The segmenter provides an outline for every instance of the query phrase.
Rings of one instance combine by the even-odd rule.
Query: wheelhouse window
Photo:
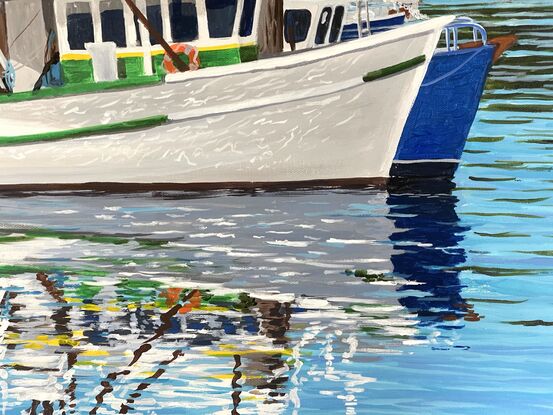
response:
[[[163,25],[160,0],[146,0],[146,16],[151,25],[163,36]],[[150,36],[150,44],[155,46],[159,42],[152,36]]]
[[[311,18],[312,16],[310,11],[306,9],[290,9],[285,11],[284,20],[284,36],[287,43],[293,43],[302,42],[306,40],[311,23]]]
[[[142,46],[141,32],[140,27],[141,24],[136,16],[134,16],[134,24],[136,36],[136,46]]]
[[[329,41],[331,43],[335,43],[338,39],[340,32],[342,24],[344,13],[344,6],[339,6],[335,9],[330,30]]]
[[[174,42],[185,42],[194,40],[198,38],[198,23],[196,6],[195,1],[185,0],[171,0],[169,11],[170,16],[171,30],[172,38]]]
[[[233,36],[232,35],[237,9],[237,0],[206,0],[206,4],[208,24],[209,33],[211,38],[220,38]]]
[[[94,33],[92,16],[89,3],[83,2],[75,2],[66,4],[67,19],[68,41],[71,50],[81,50],[85,49],[85,43],[94,42]]]
[[[123,10],[123,6],[120,0],[104,0],[99,2],[101,20],[102,34],[102,42],[114,42],[117,47],[127,47],[125,28],[125,23]]]
[[[326,37],[330,24],[332,9],[329,7],[325,7],[321,13],[319,21],[317,28],[315,39],[315,44],[324,44]]]
[[[239,35],[242,37],[246,37],[252,35],[253,24],[255,12],[256,0],[244,0],[239,30]]]

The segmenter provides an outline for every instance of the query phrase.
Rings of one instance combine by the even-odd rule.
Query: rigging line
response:
[[[41,11],[39,10],[35,15],[25,27],[12,42],[9,47],[11,48],[15,43],[25,32],[31,25],[34,21],[40,14]]]

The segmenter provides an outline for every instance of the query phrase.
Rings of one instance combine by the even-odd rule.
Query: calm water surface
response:
[[[0,200],[0,332],[4,338],[0,347],[0,411],[4,414],[116,414],[298,414],[321,413],[370,414],[553,414],[553,104],[553,7],[549,1],[457,1],[433,0],[426,3],[426,14],[465,13],[485,24],[491,37],[513,31],[521,37],[519,43],[494,67],[455,182],[388,189],[312,189],[281,192],[117,195],[4,195]]]

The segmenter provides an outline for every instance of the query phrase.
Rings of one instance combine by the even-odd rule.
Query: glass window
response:
[[[121,0],[104,0],[99,3],[100,10],[102,33],[102,42],[114,42],[117,47],[126,47],[126,39],[124,15]]]
[[[251,35],[252,33],[254,19],[256,0],[244,0],[243,8],[241,18],[239,32],[240,37],[246,37]]]
[[[169,11],[170,13],[171,31],[173,42],[180,42],[191,41],[198,38],[198,30],[197,13],[195,1],[179,0],[171,0]]]
[[[284,35],[287,43],[293,43],[305,41],[307,37],[311,23],[311,14],[309,10],[303,9],[291,9],[286,11],[284,17]]]
[[[146,16],[151,25],[163,36],[163,24],[162,20],[160,0],[146,0]],[[154,45],[158,44],[157,40],[152,36],[150,34],[150,44]]]
[[[326,37],[330,24],[330,20],[332,12],[331,7],[325,7],[322,12],[319,21],[315,38],[315,44],[324,44]]]
[[[330,43],[334,43],[338,40],[338,36],[339,36],[343,18],[344,14],[344,6],[337,6],[334,13],[334,17],[333,17],[330,31],[329,40]]]
[[[141,24],[136,16],[134,16],[134,23],[136,35],[136,46],[142,46],[141,33],[140,28]]]
[[[237,8],[237,0],[206,0],[206,4],[208,23],[209,33],[211,38],[220,38],[233,36],[232,35]]]
[[[85,43],[94,42],[94,33],[92,16],[89,3],[84,2],[76,2],[72,3],[68,3],[66,7],[67,17],[68,41],[71,50],[85,50]]]

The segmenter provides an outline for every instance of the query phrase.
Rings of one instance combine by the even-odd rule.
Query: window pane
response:
[[[286,10],[284,17],[284,33],[286,42],[289,43],[292,41],[299,42],[305,41],[307,37],[311,23],[311,14],[309,10],[302,9],[292,10]]]
[[[336,7],[330,31],[329,40],[330,44],[331,43],[337,42],[340,31],[344,14],[344,8],[343,6],[339,6],[337,7]]]
[[[210,37],[215,38],[230,37],[232,35],[237,7],[237,0],[206,0],[207,15]]]
[[[197,14],[195,2],[179,0],[172,0],[170,4],[170,12],[171,30],[173,41],[176,42],[191,41],[197,39],[198,35],[198,31]]]
[[[256,0],[244,0],[244,2],[240,24],[239,33],[240,36],[245,37],[250,36],[252,33],[255,10]]]
[[[142,46],[141,33],[140,28],[141,24],[136,16],[134,16],[134,23],[136,35],[136,46]]]
[[[94,34],[92,17],[89,4],[84,2],[77,2],[73,3],[68,3],[66,7],[67,15],[68,39],[71,50],[84,50],[85,48],[84,43],[94,42]]]
[[[163,27],[160,2],[159,0],[146,0],[146,16],[152,26],[163,36]],[[150,44],[154,45],[158,44],[157,40],[152,36],[150,34]]]
[[[120,0],[105,0],[100,2],[100,9],[102,33],[102,39],[105,43],[111,41],[115,43],[117,47],[126,47],[126,39],[124,15],[122,5]]]
[[[325,7],[322,12],[320,17],[315,39],[315,44],[323,44],[325,40],[328,30],[330,23],[330,19],[332,11],[330,7]]]

